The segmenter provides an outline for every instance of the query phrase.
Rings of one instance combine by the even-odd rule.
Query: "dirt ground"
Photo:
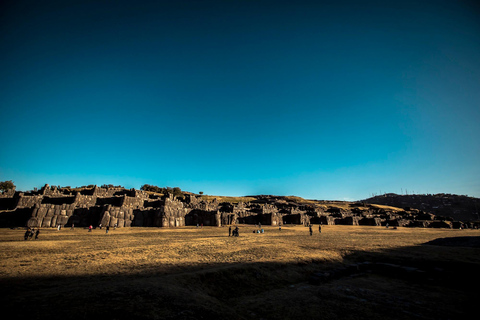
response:
[[[351,226],[323,226],[321,234],[314,225],[312,237],[304,226],[263,227],[265,233],[255,233],[255,226],[240,226],[240,237],[228,237],[228,227],[136,228],[96,229],[89,233],[87,229],[41,229],[38,240],[23,240],[25,229],[0,229],[0,292],[5,311],[14,312],[10,319],[91,319],[95,318],[114,319],[439,319],[461,319],[476,310],[479,286],[480,246],[480,230],[464,230]]]

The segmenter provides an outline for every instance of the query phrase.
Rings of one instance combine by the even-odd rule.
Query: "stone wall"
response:
[[[80,190],[52,187],[46,185],[39,191],[0,194],[0,212],[9,212],[0,218],[0,222],[6,227],[19,220],[10,218],[18,211],[18,217],[28,216],[24,224],[31,227],[55,227],[59,225],[66,226],[74,224],[80,227],[92,226],[129,227],[133,226],[152,227],[176,227],[188,225],[220,226],[240,223],[270,225],[293,224],[298,225],[319,224],[330,225],[335,224],[379,226],[388,224],[392,226],[451,227],[452,223],[437,219],[434,215],[417,210],[389,210],[355,203],[349,208],[344,203],[340,207],[340,202],[329,205],[320,201],[300,204],[286,198],[271,196],[260,196],[252,202],[220,203],[216,199],[209,201],[188,193],[184,199],[176,199],[171,195],[163,196],[133,189],[93,187]]]

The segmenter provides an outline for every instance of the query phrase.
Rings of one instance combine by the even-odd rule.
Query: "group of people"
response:
[[[95,228],[91,225],[89,225],[88,230],[88,232],[93,232],[91,231]],[[105,228],[106,233],[108,234],[110,229],[110,227],[108,224]],[[102,224],[99,224],[99,229],[102,229],[103,228]],[[117,224],[114,224],[113,228],[114,228],[115,231],[117,227]]]
[[[34,238],[36,240],[37,240],[40,232],[39,228],[36,229],[32,228],[27,228],[27,229],[24,235],[24,240],[30,240]]]
[[[313,231],[311,223],[309,226],[309,231],[311,237],[313,235]],[[319,233],[320,233],[322,232],[321,227],[322,229],[322,225],[320,223],[319,228]]]
[[[232,231],[232,227],[230,225],[229,228],[229,236],[231,236],[238,237],[239,235],[239,229],[237,225]]]
[[[232,236],[239,236],[239,229],[237,225],[232,231],[232,226],[229,226],[228,233],[229,231],[229,237]],[[313,231],[311,223],[309,226],[309,231],[311,237],[313,235]],[[264,233],[264,229],[259,229],[261,230],[254,230],[253,233]],[[322,224],[320,224],[318,230],[320,234],[322,231]],[[281,232],[281,226],[280,224],[279,229]],[[260,226],[260,225],[261,224],[257,225]],[[258,226],[256,225],[255,225],[256,227]]]

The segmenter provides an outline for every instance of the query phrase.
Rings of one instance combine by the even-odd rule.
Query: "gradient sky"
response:
[[[294,195],[315,199],[355,200],[386,192],[454,193],[480,197],[480,10],[475,1],[64,1],[14,1],[3,1],[0,10],[0,180],[13,180],[19,190],[29,190],[44,184],[67,186],[114,184],[137,189],[145,183],[207,194],[236,196],[256,194]]]

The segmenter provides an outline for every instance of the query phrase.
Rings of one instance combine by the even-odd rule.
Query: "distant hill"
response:
[[[435,214],[437,216],[441,216],[458,221],[479,221],[480,205],[480,199],[463,195],[445,194],[427,194],[405,195],[400,195],[392,193],[382,195],[373,197],[363,200],[363,202],[374,204],[380,204],[403,208],[414,208]]]

